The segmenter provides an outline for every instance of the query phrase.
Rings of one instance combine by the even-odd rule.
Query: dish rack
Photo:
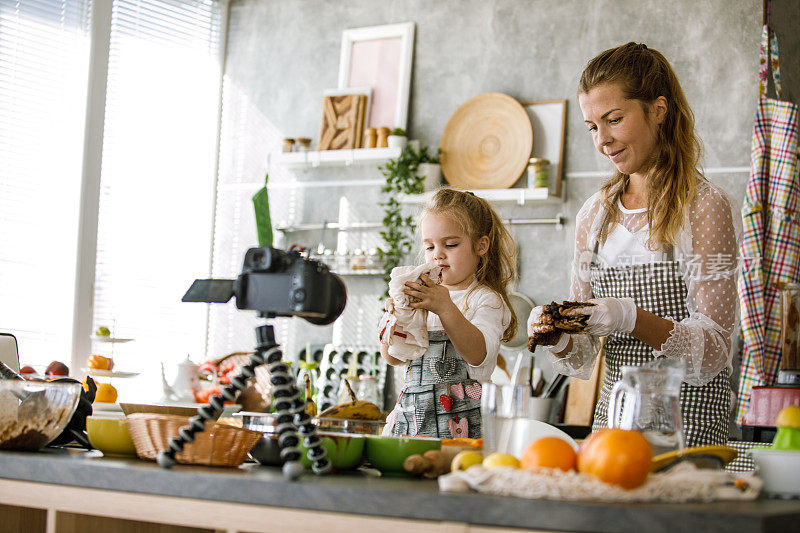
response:
[[[338,403],[337,397],[342,377],[346,375],[354,358],[356,359],[356,372],[358,376],[374,373],[376,377],[379,398],[383,398],[387,374],[387,364],[380,355],[380,348],[375,345],[341,345],[325,344],[321,351],[312,345],[312,355],[319,365],[319,377],[314,384],[318,391],[317,398],[318,409],[321,411]],[[372,372],[375,367],[375,361],[377,361],[377,372]],[[298,356],[304,357],[305,349]],[[381,401],[379,408],[384,409]]]

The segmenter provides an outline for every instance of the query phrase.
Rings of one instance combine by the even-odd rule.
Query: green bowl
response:
[[[422,454],[430,450],[441,450],[441,440],[429,438],[406,437],[376,436],[366,435],[366,458],[372,465],[383,473],[404,474],[403,463],[408,456],[416,454]]]
[[[358,435],[340,434],[336,435],[332,434],[320,434],[323,448],[327,451],[327,457],[330,459],[332,467],[339,470],[345,470],[357,468],[362,463],[365,444],[365,440],[364,436]],[[307,456],[307,450],[301,443],[299,447],[302,453],[300,461],[307,469],[311,469],[311,462]]]

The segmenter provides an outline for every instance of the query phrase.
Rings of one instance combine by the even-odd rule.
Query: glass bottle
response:
[[[545,188],[549,187],[549,175],[548,168],[550,164],[549,160],[542,158],[530,158],[527,173],[528,188]]]

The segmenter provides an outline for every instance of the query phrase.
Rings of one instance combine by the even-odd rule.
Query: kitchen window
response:
[[[180,303],[181,296],[196,277],[207,277],[210,270],[224,30],[225,3],[212,0],[116,0],[112,1],[0,0],[0,72],[3,189],[14,189],[0,196],[3,221],[0,251],[0,295],[5,303],[0,314],[0,329],[17,334],[22,362],[43,365],[56,358],[72,364],[72,373],[84,366],[88,354],[113,355],[118,369],[144,371],[139,378],[112,382],[119,389],[134,388],[141,397],[157,398],[160,391],[159,362],[176,363],[189,353],[197,362],[205,357],[207,306]],[[87,334],[105,325],[115,338],[132,338],[135,342],[110,344],[92,341]],[[7,19],[31,35],[10,35]],[[39,39],[29,46],[48,62],[24,52],[33,37]],[[5,142],[19,137],[21,124],[28,144]],[[26,108],[16,103],[23,97],[32,101]],[[46,10],[50,19],[36,24]]]

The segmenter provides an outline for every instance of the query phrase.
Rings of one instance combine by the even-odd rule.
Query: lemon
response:
[[[520,467],[520,463],[518,459],[512,455],[504,453],[495,452],[487,456],[482,462],[482,466],[489,469],[500,467],[507,467],[518,468]]]
[[[95,402],[102,403],[115,403],[117,399],[118,394],[116,389],[111,385],[107,383],[97,383],[97,390],[95,398]]]
[[[796,405],[791,405],[784,408],[780,411],[776,420],[776,426],[781,427],[800,428],[800,406]]]
[[[480,452],[472,450],[465,450],[458,453],[453,459],[451,465],[451,471],[465,470],[472,466],[481,464],[483,460],[483,456]]]
[[[101,337],[106,337],[110,336],[110,331],[107,327],[103,326],[96,328],[95,335]]]

